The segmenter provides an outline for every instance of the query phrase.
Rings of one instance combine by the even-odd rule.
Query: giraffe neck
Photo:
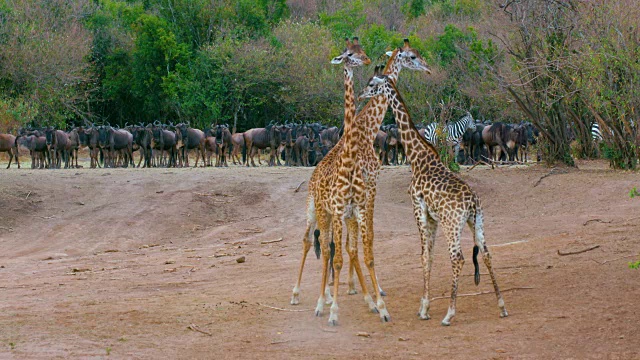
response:
[[[355,99],[353,79],[353,71],[351,67],[345,65],[344,70],[345,101],[344,132],[343,136],[344,140],[344,147],[342,153],[342,158],[352,158],[357,151],[358,147],[358,138],[355,125]],[[353,162],[346,162],[349,164],[353,164]]]
[[[393,83],[387,82],[387,87],[385,90],[385,94],[389,101],[397,124],[401,139],[407,158],[410,162],[413,171],[423,167],[425,163],[427,167],[435,165],[441,164],[438,153],[435,148],[422,137],[412,121],[404,103]]]
[[[344,120],[345,134],[347,129],[347,119],[352,120],[355,116],[356,109],[355,108],[355,96],[354,92],[353,69],[348,66],[344,66],[344,82],[345,92],[344,96],[345,106],[345,113]]]
[[[387,98],[383,95],[379,95],[370,99],[363,109],[358,115],[363,114],[368,116],[364,116],[364,137],[362,140],[363,144],[370,145],[372,148],[377,134],[384,119],[388,106]],[[383,73],[395,84],[402,68],[401,64],[397,59],[398,50],[396,48],[387,62]]]

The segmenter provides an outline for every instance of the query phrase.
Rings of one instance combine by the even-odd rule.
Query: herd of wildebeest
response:
[[[203,166],[228,166],[228,157],[234,164],[256,166],[254,158],[258,155],[258,164],[261,164],[259,151],[268,153],[268,165],[305,166],[316,166],[341,137],[343,128],[325,126],[319,123],[303,124],[292,123],[280,124],[271,123],[263,128],[253,128],[241,133],[232,133],[227,124],[214,124],[203,130],[191,127],[189,123],[164,124],[157,121],[151,124],[128,125],[122,128],[116,126],[88,124],[66,131],[50,127],[40,128],[21,128],[16,135],[0,133],[0,151],[9,153],[8,169],[14,159],[19,168],[19,148],[29,149],[31,159],[31,168],[78,168],[78,149],[88,148],[91,167],[189,167],[189,151],[195,151],[195,167],[201,158]],[[531,123],[510,124],[499,122],[494,123],[474,121],[468,112],[465,117],[445,127],[446,140],[459,163],[470,164],[480,161],[490,162],[495,160],[526,161],[529,145],[535,144],[538,132]],[[384,165],[397,165],[406,163],[397,125],[382,125],[374,144]],[[418,125],[419,130],[429,142],[437,142],[437,122],[426,125]],[[140,154],[136,165],[134,157],[136,151]]]

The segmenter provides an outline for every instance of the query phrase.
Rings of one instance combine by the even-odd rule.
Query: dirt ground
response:
[[[3,157],[0,184],[0,358],[32,359],[73,358],[251,358],[484,359],[640,359],[640,271],[627,268],[630,261],[640,259],[640,199],[628,197],[630,189],[640,186],[640,173],[608,171],[606,162],[582,162],[577,170],[560,171],[541,179],[550,169],[537,165],[521,168],[505,167],[494,170],[478,167],[461,175],[479,194],[485,209],[485,232],[510,317],[501,319],[492,293],[458,298],[458,312],[449,328],[439,325],[448,307],[448,299],[433,300],[430,321],[422,321],[416,315],[422,290],[419,239],[407,191],[411,175],[408,167],[385,167],[380,175],[375,217],[375,252],[377,268],[392,321],[384,324],[368,310],[361,295],[341,296],[339,327],[327,327],[328,306],[323,317],[314,317],[313,311],[319,292],[320,264],[311,251],[303,279],[300,306],[288,305],[301,256],[301,240],[305,224],[306,181],[296,193],[296,187],[311,176],[312,168],[279,168],[135,169],[6,170]],[[432,280],[432,297],[449,295],[451,270],[444,240],[439,232]],[[458,294],[492,291],[485,267],[479,287],[473,284],[473,265],[467,261]],[[471,260],[471,233],[465,228],[462,242],[467,260]],[[558,254],[597,246],[595,250],[564,256]],[[245,263],[235,262],[244,255]]]

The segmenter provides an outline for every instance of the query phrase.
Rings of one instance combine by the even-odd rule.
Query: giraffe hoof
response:
[[[501,318],[508,317],[508,314],[505,308],[501,313],[500,316]]]
[[[315,311],[315,316],[317,317],[321,317],[322,315],[322,311],[318,310]]]
[[[329,320],[328,325],[333,327],[334,326],[338,326],[338,321],[336,320]]]
[[[421,320],[430,320],[431,317],[428,314],[424,315],[418,314]]]
[[[381,290],[380,291],[380,295],[383,296],[387,296],[387,293],[385,291]]]
[[[383,323],[390,322],[391,320],[391,318],[389,314],[388,314],[381,316],[381,320]]]
[[[450,322],[446,320],[444,320],[441,322],[442,326],[450,326]]]
[[[377,314],[379,313],[379,309],[378,311],[377,307],[374,307],[370,309],[371,313]]]
[[[290,302],[291,305],[298,305],[299,303],[299,299],[295,298],[292,298]]]
[[[348,291],[348,295],[354,295],[358,293],[357,290],[353,289],[351,289]]]

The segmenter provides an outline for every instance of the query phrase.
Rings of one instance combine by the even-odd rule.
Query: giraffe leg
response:
[[[456,301],[458,286],[458,282],[464,263],[464,258],[460,246],[460,237],[462,228],[461,228],[460,224],[449,224],[449,226],[444,229],[448,244],[450,254],[450,258],[452,266],[452,283],[450,304],[447,315],[445,317],[442,321],[442,325],[449,326],[452,318],[455,316],[456,310]]]
[[[334,278],[334,294],[333,303],[330,309],[330,314],[328,322],[330,326],[336,326],[338,323],[338,316],[339,308],[338,304],[339,286],[340,273],[343,264],[342,243],[342,221],[343,215],[341,211],[335,211],[332,217],[332,228],[335,247],[335,252],[333,260]]]
[[[320,231],[320,243],[322,250],[322,262],[323,266],[322,275],[320,297],[319,297],[315,311],[315,316],[322,316],[325,302],[329,271],[328,267],[330,258],[329,243],[331,239],[330,234],[330,225],[327,217],[324,211],[318,208],[316,208],[316,215],[318,227]]]
[[[365,301],[369,307],[370,311],[376,313],[378,312],[375,304],[372,299],[372,298],[367,289],[366,282],[359,263],[358,258],[357,242],[358,238],[358,224],[355,218],[351,217],[346,220],[348,230],[347,241],[347,248],[350,258],[350,272],[352,266],[357,276],[361,286]],[[350,289],[353,285],[353,289],[355,292],[355,286],[353,283],[353,279],[350,277],[349,281],[350,285]],[[351,295],[351,290],[349,292]]]
[[[376,297],[376,305],[382,322],[389,322],[391,318],[381,294],[375,271],[374,265],[373,244],[369,235],[369,230],[366,225],[371,223],[366,218],[367,211],[364,211],[364,217],[362,212],[358,212],[358,217],[360,217],[360,222],[364,251],[364,255],[365,263],[369,271]]]
[[[316,223],[314,200],[310,195],[307,208],[307,218],[308,216],[307,225],[303,239],[303,251],[299,273],[297,281],[293,289],[293,292],[290,304],[295,305],[299,304],[299,296],[301,280],[304,267],[307,255],[311,247],[312,243],[310,237],[312,228],[314,228]]]
[[[483,218],[482,210],[477,210],[475,218],[475,224],[473,221],[474,219],[470,219],[469,224],[474,235],[474,241],[480,252],[482,254],[483,260],[488,270],[496,295],[500,312],[500,317],[507,317],[508,313],[505,307],[504,301],[500,292],[494,272],[492,268],[491,259],[491,255],[484,239]]]
[[[367,194],[366,214],[366,218],[367,235],[369,240],[373,245],[374,237],[373,225],[374,211],[374,205],[375,201],[376,191],[375,187]],[[382,289],[376,273],[376,281],[378,288],[379,293],[380,291],[381,296],[387,296],[386,292]]]
[[[351,229],[349,227],[349,222],[347,223],[348,232],[346,238],[346,246],[350,257],[349,262],[348,285],[349,289],[347,295],[353,295],[358,293],[355,287],[356,275],[355,269],[355,265],[358,261],[357,254],[357,237],[356,241],[352,241],[351,233]]]
[[[418,314],[421,319],[425,320],[429,320],[430,297],[429,290],[431,270],[434,256],[433,250],[437,228],[437,223],[428,213],[425,207],[422,206],[423,202],[417,199],[414,199],[414,215],[416,219],[421,239],[422,254],[421,255],[423,270],[424,289]]]

